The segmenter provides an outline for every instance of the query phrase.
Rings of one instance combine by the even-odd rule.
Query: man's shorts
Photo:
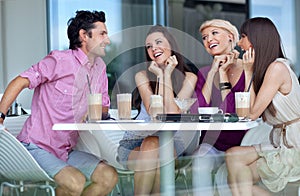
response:
[[[97,166],[102,160],[95,156],[91,154],[85,152],[74,150],[69,153],[67,162],[64,161],[56,157],[56,156],[49,152],[40,148],[34,144],[32,143],[27,144],[22,142],[23,145],[30,153],[38,163],[45,171],[50,177],[54,178],[55,175],[62,169],[67,166],[71,166],[78,169],[80,171],[84,174],[87,180],[90,180],[93,173]]]

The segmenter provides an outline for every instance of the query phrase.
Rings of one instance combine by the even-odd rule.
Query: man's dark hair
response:
[[[91,34],[90,30],[94,28],[95,28],[94,22],[101,22],[105,23],[106,19],[105,18],[105,14],[103,11],[97,12],[99,11],[92,11],[94,12],[88,11],[76,11],[76,16],[72,18],[68,21],[68,27],[67,32],[69,40],[69,49],[74,49],[79,48],[82,46],[81,41],[79,38],[79,32],[81,29],[85,30],[88,34],[89,37],[91,37]]]

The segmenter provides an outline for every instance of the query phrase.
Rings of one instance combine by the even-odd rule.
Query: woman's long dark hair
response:
[[[253,85],[255,93],[257,94],[262,85],[266,71],[270,64],[278,58],[285,58],[285,56],[282,48],[281,39],[279,34],[275,26],[271,20],[267,18],[263,17],[257,17],[246,20],[243,24],[240,29],[240,33],[246,35],[251,43],[255,51],[255,58],[253,66],[253,70],[254,76],[253,81]],[[272,102],[271,102],[268,107],[269,110],[274,117],[276,112],[276,111]]]
[[[175,55],[177,59],[178,63],[178,64],[173,72],[171,77],[174,96],[176,97],[180,90],[181,90],[185,76],[185,72],[189,72],[190,71],[189,67],[185,64],[184,58],[181,54],[178,46],[175,39],[171,33],[169,32],[167,28],[160,25],[156,25],[152,27],[151,27],[147,34],[147,36],[153,33],[158,32],[162,33],[164,36],[169,42],[171,49],[171,55]],[[151,72],[150,72],[147,68],[146,72],[150,82],[150,86],[153,92],[155,92],[155,89],[157,81],[157,76]],[[133,96],[133,105],[136,109],[140,110],[141,98],[137,89],[137,87],[134,91]],[[148,66],[146,67],[148,68],[149,67],[152,60],[151,59],[149,55],[148,54],[146,46],[145,48],[145,52]]]

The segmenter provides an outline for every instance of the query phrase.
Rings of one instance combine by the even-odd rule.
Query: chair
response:
[[[175,181],[181,184],[182,182],[184,186],[184,190],[180,190],[183,188],[179,188],[181,194],[188,196],[192,195],[192,192],[190,192],[190,189],[193,187],[189,185],[193,184],[192,183],[192,158],[194,158],[190,155],[186,156],[183,156],[176,159],[175,170]],[[183,186],[179,186],[177,187],[181,187]]]
[[[2,129],[0,131],[0,175],[3,177],[0,190],[0,195],[3,195],[4,187],[7,186],[16,191],[17,195],[22,192],[27,188],[35,188],[35,195],[37,194],[37,190],[40,189],[45,190],[49,194],[53,196],[55,195],[54,184],[54,180],[50,177],[47,174],[39,165],[27,150],[12,134]]]
[[[179,179],[181,177],[183,181],[184,185],[185,191],[183,194],[188,196],[192,194],[190,192],[188,172],[189,170],[191,173],[192,161],[193,157],[192,155],[195,150],[199,144],[200,138],[200,131],[186,131],[184,132],[179,132],[180,136],[182,139],[184,143],[184,147],[186,155],[179,157],[176,159],[175,170],[176,176],[175,180]]]
[[[5,118],[4,125],[9,131],[12,135],[16,137],[20,132],[20,131],[22,128],[26,120],[28,119],[29,115],[22,115],[20,116],[9,116]]]

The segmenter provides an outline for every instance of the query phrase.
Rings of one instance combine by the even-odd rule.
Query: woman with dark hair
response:
[[[163,97],[164,109],[164,113],[180,113],[180,109],[173,99],[177,97],[182,99],[186,98],[190,98],[193,94],[197,79],[196,75],[190,72],[184,61],[183,57],[180,53],[174,38],[168,30],[164,27],[157,25],[151,28],[148,33],[146,38],[145,45],[147,60],[147,70],[142,70],[135,75],[135,80],[141,100],[132,102],[140,104],[139,113],[136,119],[142,119],[150,122],[150,96],[156,93]],[[135,171],[134,178],[134,189],[135,195],[145,195],[156,194],[160,192],[160,176],[159,153],[159,142],[157,133],[144,133],[127,131],[120,142],[120,146],[118,150],[119,161],[126,167]],[[185,150],[184,142],[179,132],[174,135],[175,151],[175,155],[178,156],[183,154]],[[194,142],[194,147],[191,152],[196,148],[198,142]],[[193,139],[197,140],[196,131]]]
[[[250,146],[238,147],[234,147],[226,151],[226,161],[228,172],[228,180],[233,195],[270,195],[269,191],[262,189],[254,184],[260,180],[271,192],[278,192],[284,189],[288,182],[296,181],[300,179],[300,165],[299,167],[300,153],[299,149],[300,143],[300,136],[299,132],[300,128],[300,87],[297,77],[291,68],[291,63],[286,59],[281,46],[280,36],[274,24],[269,18],[258,17],[247,20],[241,27],[241,38],[239,42],[240,47],[246,51],[243,57],[243,64],[246,77],[246,83],[251,85],[251,108],[249,118],[254,120],[262,115],[264,120],[269,124],[273,126],[270,136],[270,144],[262,144]],[[250,81],[253,76],[253,82]]]
[[[189,79],[192,82],[197,79],[190,69],[184,61],[184,57],[180,53],[180,51],[176,41],[172,34],[164,27],[160,25],[153,26],[148,32],[147,35],[148,36],[153,33],[160,34],[167,40],[169,45],[171,54],[165,54],[170,57],[174,58],[174,54],[178,63],[172,66],[173,70],[176,66],[176,71],[171,74],[170,73],[172,84],[173,96],[171,96],[175,98],[179,92],[182,88],[183,83],[187,77],[188,79],[190,75],[192,77]],[[156,71],[160,72],[163,71],[163,67],[159,67],[157,63],[156,66],[154,59],[160,59],[167,60],[164,58],[151,56],[148,52],[152,46],[146,43],[145,50],[147,65],[148,69],[137,74],[136,77],[146,75],[150,85],[153,94],[157,85],[157,79],[159,76],[160,85],[162,85],[163,78],[162,73],[157,73]],[[133,102],[135,109],[136,107],[140,113],[140,104],[142,99],[140,96],[141,94],[139,88],[134,94]],[[179,112],[179,109],[174,101],[173,103],[176,109],[177,107],[177,112]],[[163,90],[162,86],[158,87],[161,91]],[[163,97],[168,100],[172,97]],[[150,95],[149,100],[145,100],[150,102]],[[188,76],[186,77],[186,73],[187,72]],[[165,112],[168,113],[168,111]],[[156,43],[159,44],[161,43]]]

